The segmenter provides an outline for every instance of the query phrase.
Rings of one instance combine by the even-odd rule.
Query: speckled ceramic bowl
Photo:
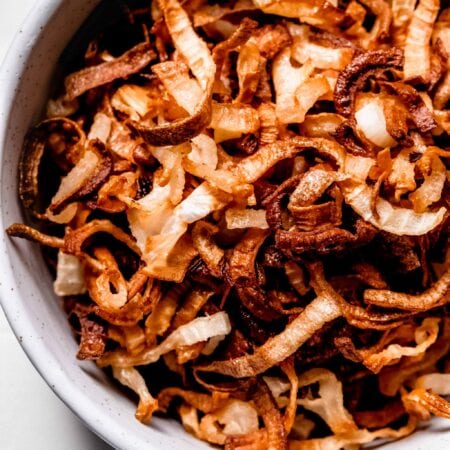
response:
[[[51,279],[37,246],[22,240],[10,240],[1,230],[0,255],[1,260],[0,289],[2,305],[15,334],[38,371],[59,397],[96,433],[116,448],[125,449],[174,449],[181,450],[209,448],[185,433],[177,422],[155,418],[151,426],[141,425],[134,417],[135,405],[123,391],[119,391],[93,363],[81,363],[75,359],[77,347],[59,302],[53,293]],[[97,0],[39,0],[20,31],[7,57],[0,76],[0,142],[1,162],[0,203],[1,207],[0,230],[12,223],[24,221],[17,195],[17,164],[24,136],[28,128],[38,121],[52,85],[60,56],[70,39],[100,1]],[[425,450],[450,448],[450,424],[436,419],[433,425],[404,440],[387,445],[385,449]],[[108,8],[116,1],[108,0]]]

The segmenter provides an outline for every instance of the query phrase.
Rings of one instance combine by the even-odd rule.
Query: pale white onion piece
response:
[[[318,368],[310,370],[299,377],[299,388],[301,388],[315,383],[319,383],[318,397],[314,398],[310,393],[304,398],[297,400],[297,404],[319,415],[327,424],[334,433],[347,433],[358,429],[351,415],[345,407],[343,397],[342,384],[330,370]]]
[[[218,151],[216,142],[212,138],[205,134],[200,134],[191,140],[191,150],[186,158],[188,162],[186,170],[194,175],[204,178],[204,176],[217,168],[218,160]]]
[[[59,296],[78,295],[85,293],[87,289],[84,280],[83,266],[78,257],[73,255],[66,254],[59,250],[57,259],[56,278],[53,284],[55,294]]]
[[[349,154],[345,155],[345,160],[343,170],[346,174],[350,175],[351,177],[359,180],[365,182],[369,173],[371,169],[377,162],[372,158],[360,156],[356,156]]]
[[[396,142],[388,132],[386,126],[386,120],[382,104],[376,100],[373,100],[368,102],[358,110],[355,113],[356,122],[358,126],[365,136],[365,137],[376,145],[383,148],[392,146],[396,144]]]
[[[421,388],[427,390],[431,389],[435,393],[441,395],[450,395],[450,374],[446,373],[429,373],[421,376],[414,381],[413,386],[414,389]]]
[[[244,435],[256,431],[258,428],[258,414],[254,406],[253,406],[248,402],[233,399],[224,407],[214,413],[219,423],[223,425],[223,433],[226,435]]]
[[[49,210],[46,211],[46,218],[51,221],[55,223],[62,224],[66,224],[70,222],[74,217],[77,212],[78,208],[78,202],[74,202],[67,205],[60,213],[56,214],[53,213]]]
[[[92,140],[94,139],[98,139],[105,144],[106,144],[111,133],[112,123],[112,119],[102,112],[98,112],[95,116],[88,135],[88,139]]]
[[[111,104],[113,108],[126,114],[133,120],[139,121],[153,108],[154,100],[149,97],[147,88],[135,85],[127,84],[120,87],[114,94],[111,99]]]
[[[158,407],[158,402],[150,393],[143,377],[135,368],[131,367],[121,368],[117,367],[113,367],[112,373],[114,378],[118,380],[123,385],[133,390],[139,397],[139,403],[136,412],[136,418],[142,422],[148,422],[151,418],[154,412]]]
[[[353,54],[353,49],[349,48],[339,48],[325,47],[308,41],[303,39],[296,39],[296,41],[292,48],[292,57],[297,61],[302,64],[306,63],[310,59],[316,68],[323,69],[343,70],[350,62]]]
[[[201,342],[205,342],[214,337],[219,336],[228,335],[231,330],[231,325],[227,313],[221,311],[210,316],[199,317],[186,324],[181,326],[174,331],[160,344],[152,348],[146,349],[135,355],[131,355],[121,350],[107,354],[99,360],[100,367],[111,365],[115,367],[127,367],[139,365],[146,365],[155,362],[163,355],[182,346],[189,346]]]
[[[95,172],[98,164],[100,163],[100,157],[93,151],[87,149],[84,154],[78,162],[62,180],[58,189],[58,190],[51,200],[51,204],[60,204],[77,192],[80,188],[86,184]]]
[[[372,188],[364,183],[353,180],[346,180],[340,183],[342,192],[346,201],[354,210],[358,214],[365,220],[369,222],[379,229],[398,235],[404,235],[419,236],[427,233],[441,223],[446,213],[446,208],[442,207],[438,210],[434,212],[417,213],[410,209],[394,206],[381,197],[377,197],[375,204],[377,214],[374,215],[372,197],[373,199]]]
[[[276,114],[279,121],[286,124],[300,122],[304,121],[304,111],[300,107],[298,98],[296,94],[301,85],[310,77],[314,70],[314,66],[310,61],[304,64],[300,67],[293,66],[291,62],[291,53],[290,48],[286,48],[279,53],[273,62],[272,69],[272,74],[276,98]]]

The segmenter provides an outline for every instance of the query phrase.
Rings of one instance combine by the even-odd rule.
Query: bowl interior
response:
[[[2,231],[0,249],[2,260],[2,274],[0,280],[0,289],[2,304],[8,319],[21,344],[39,372],[57,394],[89,427],[116,448],[127,449],[193,449],[210,448],[183,431],[182,427],[174,420],[155,418],[150,427],[140,424],[134,417],[135,403],[92,363],[80,363],[75,357],[77,346],[59,302],[53,293],[51,278],[37,246],[26,241],[8,239]],[[2,230],[12,223],[25,221],[17,196],[17,166],[23,140],[28,129],[40,119],[48,94],[53,90],[59,65],[69,63],[92,28],[92,21],[102,17],[107,20],[115,5],[120,8],[122,0],[106,1],[73,41],[72,37],[100,2],[96,0],[42,0],[37,2],[11,49],[1,73],[0,82],[1,93],[0,98],[1,190],[0,196],[1,211],[0,226]],[[449,426],[444,421],[434,420],[432,425],[410,438],[382,447],[389,450],[414,449],[448,448],[450,444]],[[70,41],[69,51],[63,51]]]

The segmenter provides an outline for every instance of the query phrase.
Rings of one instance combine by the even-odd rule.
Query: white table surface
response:
[[[34,368],[19,345],[8,324],[3,312],[0,307],[0,450],[107,450],[111,448],[89,431],[56,396],[46,384]],[[0,0],[0,62],[2,61],[13,38],[30,9],[35,0]]]

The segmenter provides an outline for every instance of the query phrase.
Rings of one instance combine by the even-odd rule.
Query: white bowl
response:
[[[92,363],[83,363],[76,360],[77,346],[59,301],[53,293],[51,277],[44,263],[37,245],[21,240],[8,238],[3,231],[11,223],[24,221],[17,193],[17,164],[24,136],[28,129],[39,120],[50,90],[58,59],[66,45],[100,0],[41,0],[36,3],[10,49],[0,76],[0,150],[1,164],[0,187],[0,228],[1,232],[0,253],[1,262],[0,293],[2,305],[11,326],[28,356],[47,383],[87,426],[113,446],[120,449],[182,450],[210,448],[183,431],[182,427],[174,420],[154,418],[151,426],[143,426],[134,417],[135,404],[120,390]],[[450,448],[450,424],[444,421],[435,420],[432,425],[411,437],[382,448],[387,450],[436,449]]]

